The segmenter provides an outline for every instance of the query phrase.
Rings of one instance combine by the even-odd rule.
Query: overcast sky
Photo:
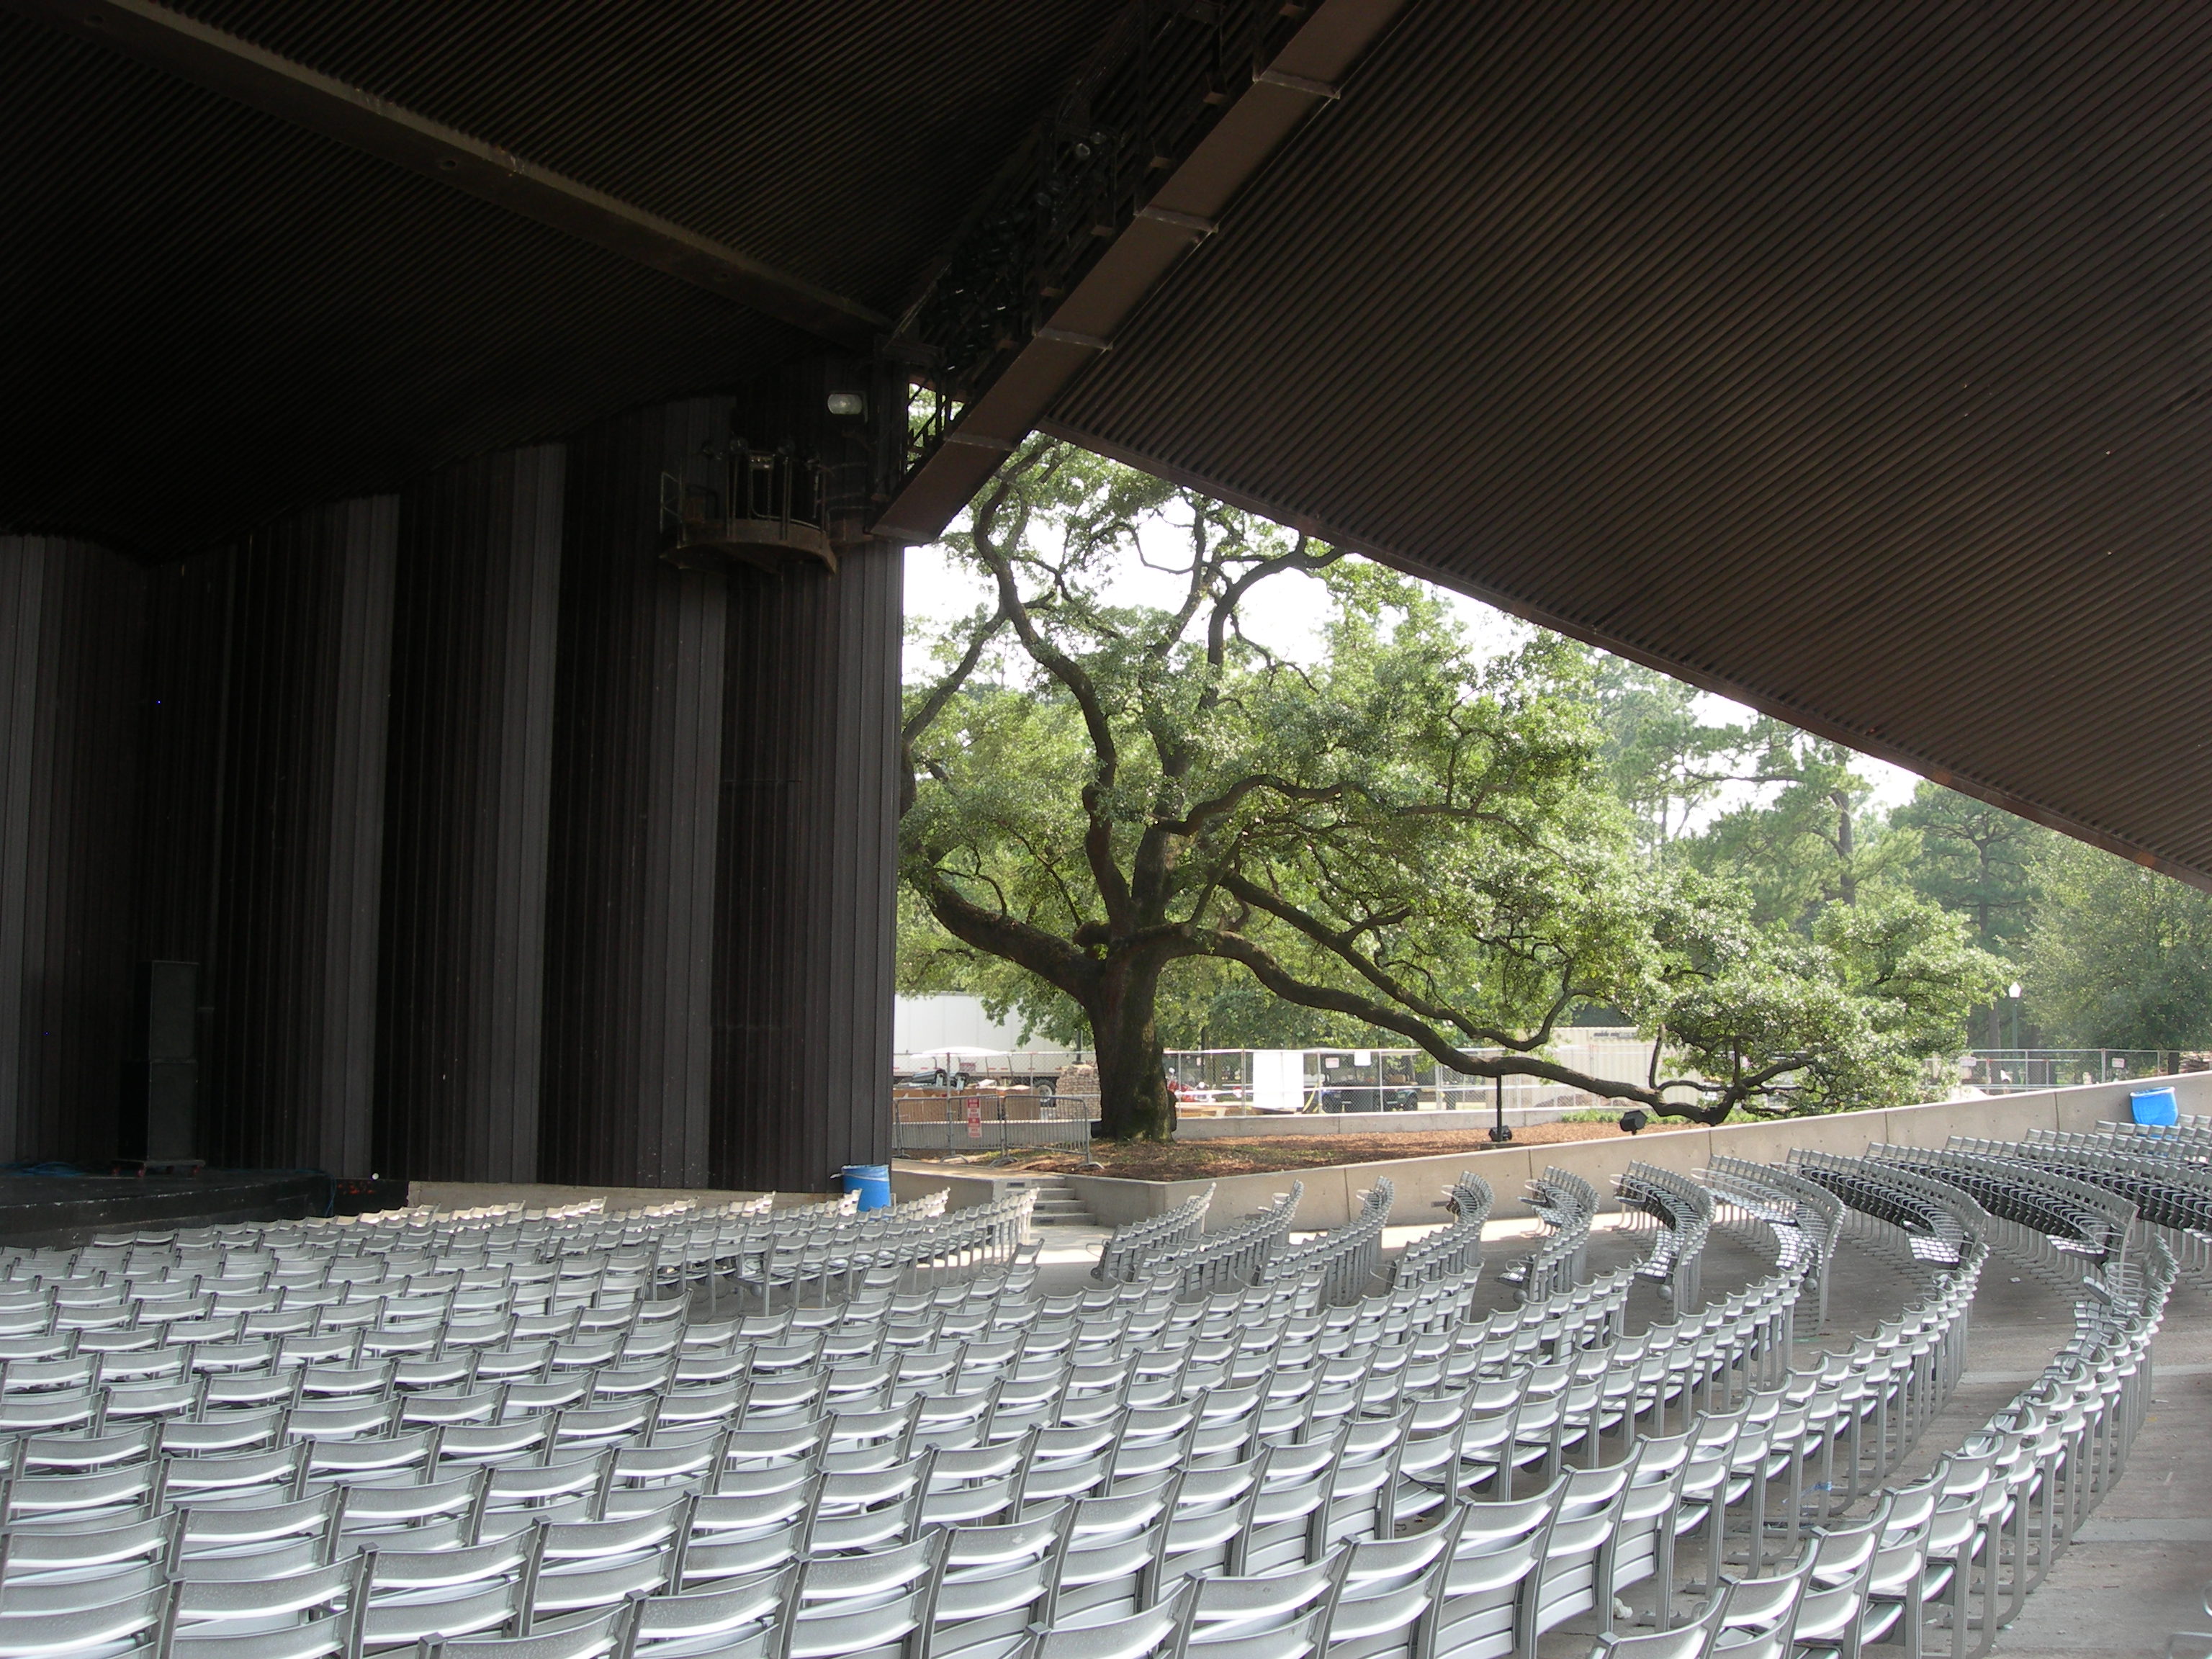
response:
[[[1239,611],[1246,635],[1286,657],[1309,660],[1319,653],[1318,626],[1327,609],[1316,580],[1297,573],[1287,573],[1255,586]],[[936,545],[909,547],[905,558],[905,603],[908,617],[939,622],[967,615],[987,600],[986,584]],[[1532,626],[1473,599],[1437,587],[1477,646],[1492,653],[1509,647],[1534,631]],[[1119,603],[1179,605],[1183,587],[1178,579],[1132,559],[1124,564],[1109,593]],[[1861,757],[1861,770],[1874,785],[1874,803],[1885,810],[1909,799],[1919,779],[1904,769],[1873,757]],[[1700,712],[1707,720],[1740,722],[1753,718],[1753,710],[1707,692],[1700,695]],[[1147,556],[1165,566],[1188,556],[1179,539],[1169,530],[1155,543],[1147,536]],[[1753,792],[1752,786],[1737,786],[1698,817],[1705,817],[1733,806]]]

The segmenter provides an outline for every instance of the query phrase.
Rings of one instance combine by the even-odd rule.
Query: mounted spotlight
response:
[[[854,392],[832,392],[827,397],[827,408],[830,414],[843,416],[854,416],[864,414],[866,410],[866,400],[864,393]]]
[[[1632,1136],[1638,1133],[1650,1123],[1650,1115],[1640,1109],[1631,1109],[1622,1114],[1618,1121],[1623,1132]]]

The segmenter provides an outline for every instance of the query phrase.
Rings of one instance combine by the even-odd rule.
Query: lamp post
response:
[[[2008,988],[2008,997],[2011,1002],[2012,1031],[2012,1048],[2016,1051],[2020,1051],[2020,1014],[2022,988],[2019,981],[2013,981]]]
[[[1489,1133],[1490,1139],[1495,1143],[1506,1143],[1513,1139],[1513,1131],[1504,1122],[1504,1075],[1500,1073],[1494,1078],[1495,1121]]]

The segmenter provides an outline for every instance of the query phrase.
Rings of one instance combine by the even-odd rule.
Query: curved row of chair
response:
[[[2003,1158],[2084,1182],[2118,1194],[2135,1205],[2141,1223],[2162,1232],[2169,1249],[2190,1267],[2212,1266],[2212,1167],[2190,1160],[2144,1154],[2131,1138],[2045,1133],[2016,1144],[1953,1136],[1950,1149]]]
[[[539,1261],[535,1245],[472,1243],[437,1254],[417,1253],[416,1242],[350,1232],[319,1273],[245,1272],[243,1261],[179,1261],[161,1296],[126,1297],[121,1288],[84,1285],[58,1297],[19,1288],[94,1261],[94,1251],[15,1253],[0,1280],[0,1332],[43,1330],[32,1302],[51,1303],[52,1319],[80,1328],[133,1328],[146,1320],[178,1323],[191,1341],[221,1343],[255,1337],[312,1334],[376,1322],[396,1289],[401,1318],[432,1313],[462,1316],[452,1340],[483,1346],[495,1338],[551,1335],[538,1324],[567,1305],[599,1300],[617,1288],[629,1302],[701,1284],[713,1295],[725,1282],[769,1307],[781,1289],[795,1302],[811,1287],[825,1301],[834,1284],[850,1290],[872,1274],[887,1283],[1010,1260],[1024,1234],[1033,1196],[1024,1192],[945,1215],[941,1198],[869,1216],[805,1212],[793,1223],[759,1218],[722,1223],[708,1235],[690,1222],[669,1236],[613,1251],[579,1248],[572,1237]],[[387,1280],[392,1260],[410,1261],[395,1288]],[[611,1285],[605,1263],[617,1256],[624,1264]],[[115,1269],[125,1281],[131,1275],[127,1257]],[[533,1259],[489,1262],[520,1252]]]
[[[1790,1151],[1788,1166],[1800,1177],[1830,1192],[1859,1217],[1879,1227],[1873,1236],[1910,1272],[1940,1274],[1955,1270],[1965,1258],[1972,1221],[1960,1218],[1954,1189],[1894,1171],[1881,1173],[1863,1160],[1800,1148]]]
[[[1386,1177],[1380,1177],[1363,1196],[1361,1212],[1352,1221],[1304,1244],[1279,1251],[1263,1264],[1259,1275],[1261,1283],[1301,1279],[1313,1284],[1323,1303],[1334,1305],[1352,1302],[1364,1295],[1380,1262],[1383,1231],[1395,1202],[1395,1185]]]
[[[1504,1271],[1500,1280],[1517,1286],[1523,1298],[1540,1298],[1579,1281],[1585,1274],[1588,1237],[1598,1208],[1597,1194],[1583,1178],[1556,1167],[1548,1167],[1541,1176],[1531,1178],[1525,1200],[1550,1231],[1530,1256]]]
[[[1806,1273],[1814,1298],[1814,1332],[1826,1330],[1830,1268],[1842,1236],[1844,1207],[1833,1193],[1783,1168],[1723,1156],[1712,1158],[1701,1179],[1716,1200],[1716,1224],[1754,1229],[1770,1242],[1778,1269]]]
[[[1650,1218],[1659,1224],[1652,1249],[1637,1268],[1637,1277],[1657,1283],[1662,1297],[1681,1310],[1695,1310],[1702,1300],[1702,1259],[1714,1214],[1714,1196],[1708,1188],[1682,1176],[1634,1161],[1616,1179],[1616,1194],[1624,1209]]]
[[[2057,1146],[2085,1150],[2103,1153],[2114,1152],[2202,1166],[2212,1161],[2212,1146],[2197,1145],[2205,1137],[2194,1130],[2107,1123],[2093,1131],[2026,1130],[2019,1145],[2034,1147]]]
[[[611,1211],[602,1198],[544,1209],[513,1205],[446,1211],[421,1207],[272,1224],[265,1239],[309,1241],[340,1253],[360,1252],[447,1254],[479,1249],[532,1250],[538,1257],[643,1246],[671,1241],[690,1230],[713,1229],[733,1223],[767,1222],[784,1230],[857,1216],[859,1194],[849,1191],[825,1200],[809,1199],[779,1207],[774,1193],[714,1205],[690,1198]],[[901,1218],[943,1213],[946,1195],[942,1188],[921,1199],[893,1206],[889,1213]]]
[[[1996,1225],[1990,1242],[2057,1288],[2064,1289],[2110,1264],[2124,1272],[2127,1239],[2136,1217],[2133,1202],[2100,1188],[2004,1158],[1976,1152],[1877,1145],[1868,1149],[1869,1161],[1912,1171],[1952,1186],[1972,1197]]]
[[[1480,1270],[1484,1228],[1493,1204],[1493,1191],[1484,1179],[1470,1171],[1462,1171],[1441,1203],[1454,1217],[1449,1224],[1406,1245],[1386,1269],[1392,1285],[1416,1283],[1443,1276],[1467,1273]]]
[[[1871,1523],[1828,1522],[1895,1470],[1947,1394],[1964,1358],[1966,1314],[1995,1230],[1987,1212],[1961,1189],[1916,1170],[1863,1160],[1826,1170],[1864,1213],[1915,1238],[1948,1238],[1954,1260],[1925,1257],[1923,1300],[1813,1370],[1793,1369],[1793,1318],[1817,1251],[1784,1242],[1798,1222],[1779,1224],[1776,1272],[1692,1317],[1622,1333],[1630,1273],[1607,1273],[1498,1315],[1481,1312],[1473,1270],[1441,1273],[1338,1308],[1314,1272],[1192,1299],[1179,1273],[1068,1297],[1040,1297],[1019,1265],[974,1270],[968,1282],[889,1294],[866,1278],[833,1305],[692,1323],[684,1301],[617,1303],[653,1285],[653,1249],[545,1273],[489,1248],[447,1285],[435,1265],[458,1258],[267,1248],[248,1229],[222,1244],[217,1295],[374,1270],[397,1294],[370,1323],[332,1336],[264,1338],[250,1347],[166,1340],[194,1321],[63,1328],[53,1316],[89,1311],[67,1278],[40,1304],[54,1328],[0,1346],[0,1413],[42,1401],[59,1420],[18,1431],[0,1506],[0,1656],[40,1645],[55,1659],[149,1638],[210,1659],[298,1659],[442,1640],[450,1656],[824,1659],[902,1649],[912,1659],[1504,1659],[1587,1614],[1617,1652],[1694,1652],[1724,1631],[1766,1654],[1889,1638],[1912,1651],[1929,1620],[1951,1620],[1954,1651],[2020,1595],[2124,1463],[2148,1360],[2132,1349],[2172,1261],[2154,1246],[2139,1273],[2117,1261],[2086,1285],[2062,1378],[2025,1405],[2011,1463],[1970,1448],[1934,1478],[1884,1497]],[[569,1312],[622,1319],[607,1331],[449,1352],[421,1328],[459,1328],[460,1297],[507,1297],[502,1317],[547,1317],[577,1285],[599,1286]],[[208,1285],[167,1246],[119,1287],[141,1317]],[[167,1407],[90,1433],[78,1397],[168,1388]],[[1648,1635],[1612,1634],[1630,1598],[1659,1626]],[[128,1260],[87,1265],[86,1290],[106,1291]],[[544,1292],[549,1315],[514,1316],[515,1291]],[[1676,1631],[1678,1593],[1704,1598],[1699,1618]]]
[[[1131,1283],[1150,1277],[1150,1263],[1158,1256],[1194,1243],[1204,1234],[1206,1214],[1216,1188],[1209,1182],[1203,1191],[1158,1216],[1148,1217],[1118,1227],[1102,1246],[1101,1257],[1091,1276],[1107,1283]]]
[[[2203,1158],[2212,1150],[2212,1115],[2181,1115],[2172,1125],[2141,1124],[2125,1121],[2103,1121],[2097,1126],[2100,1131],[2156,1145],[2172,1154]]]
[[[1997,1629],[2012,1620],[2102,1493],[2118,1479],[2149,1397],[2149,1347],[2176,1273],[2172,1255],[2154,1240],[2147,1271],[2131,1277],[2115,1264],[2084,1283],[2074,1336],[2038,1380],[1911,1486],[1885,1492],[1868,1517],[1819,1533],[1789,1571],[1729,1584],[1694,1626],[1665,1636],[1601,1644],[1625,1659],[1703,1659],[1705,1655],[1853,1653],[1885,1638],[1919,1652],[1922,1621],[1931,1609],[1950,1629],[1949,1653],[1960,1659],[1978,1628],[1977,1655],[1988,1653]],[[2134,1288],[2115,1293],[2112,1282],[2134,1278]],[[1973,1230],[1972,1212],[1961,1210],[1961,1224]]]
[[[870,1272],[902,1276],[935,1273],[1006,1261],[1026,1237],[1036,1193],[1027,1188],[948,1212],[943,1188],[916,1200],[872,1212],[782,1212],[718,1222],[711,1230],[677,1219],[655,1238],[656,1285],[663,1291],[705,1289],[711,1310],[725,1291],[768,1310],[781,1291],[795,1303],[811,1289],[825,1302],[834,1284],[848,1295]]]
[[[1271,1204],[1177,1249],[1158,1252],[1150,1258],[1148,1271],[1152,1278],[1172,1277],[1185,1294],[1204,1294],[1240,1288],[1259,1282],[1266,1267],[1289,1233],[1304,1190],[1303,1182],[1293,1182],[1288,1193],[1277,1194]]]

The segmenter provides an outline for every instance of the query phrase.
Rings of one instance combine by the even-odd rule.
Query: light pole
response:
[[[1490,1138],[1495,1143],[1506,1143],[1513,1139],[1513,1131],[1504,1122],[1504,1079],[1502,1072],[1494,1078],[1495,1121],[1489,1133]]]
[[[2020,1017],[2022,988],[2019,981],[2013,981],[2008,988],[2008,997],[2011,1002],[2012,1033],[2012,1047],[2016,1052],[2020,1051]]]

